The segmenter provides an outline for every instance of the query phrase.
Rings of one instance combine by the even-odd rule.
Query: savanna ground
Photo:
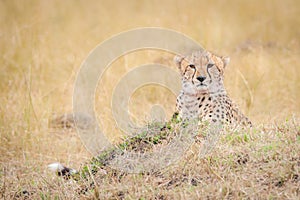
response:
[[[29,1],[0,1],[0,70],[0,132],[1,136],[0,153],[0,198],[5,199],[22,198],[39,199],[66,199],[89,198],[112,199],[228,199],[244,198],[257,199],[300,199],[300,58],[300,1],[263,1],[259,0],[247,1],[60,1]],[[76,132],[49,128],[48,122],[55,115],[72,112],[72,97],[73,85],[80,65],[94,47],[112,35],[131,29],[146,26],[153,26],[172,29],[183,33],[193,38],[205,48],[221,55],[231,56],[231,62],[225,73],[225,84],[231,97],[239,104],[241,109],[251,118],[255,125],[252,131],[238,132],[229,132],[222,137],[214,150],[203,158],[198,157],[195,149],[191,149],[181,161],[174,164],[159,175],[145,174],[135,174],[122,177],[108,175],[98,180],[96,189],[85,195],[78,195],[75,191],[77,187],[76,183],[58,178],[47,170],[47,165],[57,161],[77,169],[92,156],[82,144]],[[171,54],[148,50],[132,53],[117,59],[99,82],[96,93],[96,112],[102,120],[101,125],[111,140],[117,140],[120,135],[113,120],[110,106],[112,91],[122,76],[134,67],[149,62],[161,62],[175,69]],[[146,120],[151,105],[159,103],[164,106],[168,118],[170,118],[175,106],[175,97],[170,91],[158,86],[146,86],[136,91],[132,96],[130,103],[130,112],[133,119],[142,122]]]

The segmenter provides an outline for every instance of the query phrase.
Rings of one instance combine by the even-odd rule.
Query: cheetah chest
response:
[[[199,118],[202,121],[209,121],[216,122],[218,121],[224,123],[231,123],[234,115],[235,109],[233,109],[231,100],[225,95],[197,95],[199,96],[182,94],[178,96],[177,103],[178,104],[177,108],[181,117],[185,119]]]

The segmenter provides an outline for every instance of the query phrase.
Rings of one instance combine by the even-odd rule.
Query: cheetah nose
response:
[[[201,82],[202,82],[207,78],[204,76],[198,76],[197,79],[198,80]]]

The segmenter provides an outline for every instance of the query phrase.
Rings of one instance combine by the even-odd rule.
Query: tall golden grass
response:
[[[205,48],[218,54],[230,56],[231,62],[225,73],[225,84],[230,95],[257,126],[299,118],[300,110],[300,2],[296,0],[285,0],[263,1],[259,0],[245,1],[232,0],[228,1],[170,1],[120,1],[116,0],[104,1],[83,1],[35,0],[21,1],[0,1],[0,94],[0,129],[1,141],[0,146],[1,180],[2,193],[10,197],[18,191],[42,181],[47,174],[45,165],[54,161],[59,161],[77,167],[91,156],[74,133],[54,133],[48,129],[48,121],[53,115],[72,111],[72,97],[73,85],[80,65],[95,46],[113,35],[130,29],[150,26],[172,29],[192,37]],[[135,66],[145,63],[161,60],[175,69],[170,54],[149,50],[126,55],[114,62],[99,83],[96,94],[97,103],[96,108],[97,113],[103,120],[103,128],[110,134],[117,133],[111,112],[110,103],[112,91],[119,79]],[[166,90],[156,86],[149,86],[140,89],[133,94],[130,106],[132,117],[136,119],[146,119],[151,105],[159,103],[165,106],[169,118],[175,106],[175,96]]]

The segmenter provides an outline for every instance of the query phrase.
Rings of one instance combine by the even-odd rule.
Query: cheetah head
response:
[[[229,57],[221,57],[217,56],[210,52],[204,50],[202,51],[197,51],[187,56],[176,56],[175,61],[180,70],[182,78],[182,84],[183,88],[182,88],[185,93],[193,95],[202,94],[209,94],[221,92],[225,91],[223,81],[223,77],[224,70],[230,60]]]

